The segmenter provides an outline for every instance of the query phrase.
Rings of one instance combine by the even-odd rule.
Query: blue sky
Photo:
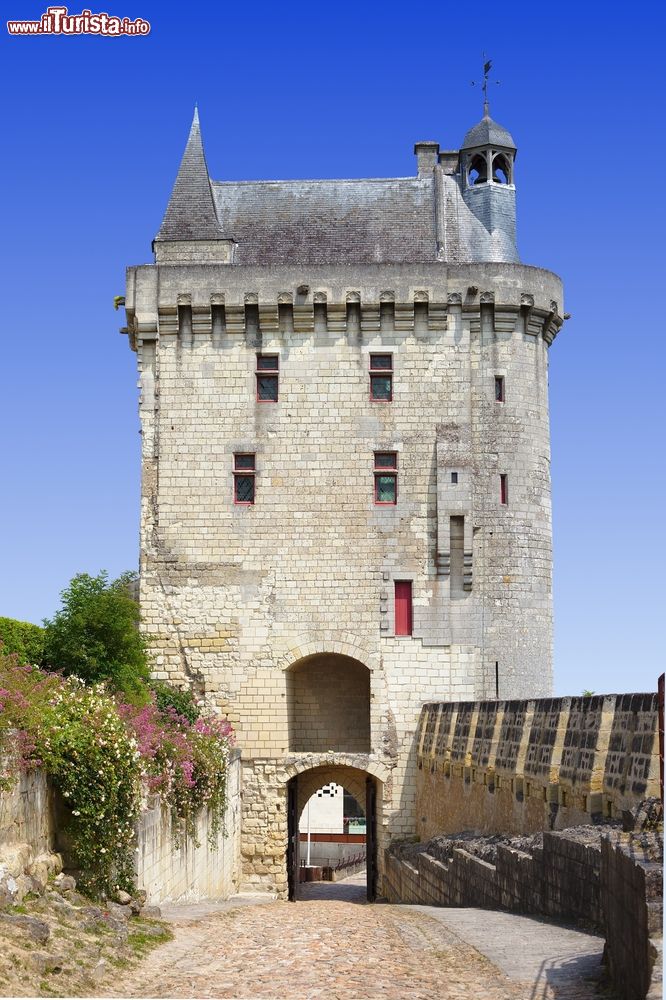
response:
[[[428,138],[454,149],[482,111],[477,80],[484,51],[492,56],[501,85],[491,87],[491,111],[516,137],[519,241],[523,261],[557,271],[564,279],[569,322],[551,350],[551,371],[557,692],[651,690],[663,665],[661,625],[664,614],[664,326],[661,299],[664,276],[663,12],[660,4],[409,3],[158,4],[135,0],[105,0],[101,10],[151,21],[151,35],[134,39],[1,37],[2,204],[2,450],[0,614],[38,622],[57,608],[59,591],[77,571],[119,573],[138,564],[139,451],[135,359],[118,330],[124,314],[112,311],[113,296],[124,291],[124,266],[147,261],[187,137],[194,102],[198,100],[209,165],[214,178],[397,176],[415,173],[413,142]],[[38,19],[47,5],[6,0],[5,17]]]

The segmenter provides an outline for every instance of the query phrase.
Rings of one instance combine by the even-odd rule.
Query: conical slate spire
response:
[[[164,241],[213,240],[224,238],[217,216],[202,141],[198,112],[196,105],[188,140],[167,208],[157,238]]]

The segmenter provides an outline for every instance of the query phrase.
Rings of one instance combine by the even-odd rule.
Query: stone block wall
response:
[[[138,825],[138,844],[136,868],[136,883],[146,891],[149,904],[155,904],[160,902],[227,898],[238,890],[240,875],[240,751],[233,751],[229,765],[227,783],[227,804],[223,826],[215,837],[213,847],[209,842],[210,821],[206,813],[202,812],[197,819],[196,838],[186,837],[178,847],[174,841],[170,813],[157,797],[142,811]]]
[[[659,794],[658,724],[657,695],[649,693],[516,701],[433,703],[423,706],[419,727],[416,784],[417,834],[424,840],[438,834],[474,830],[485,833],[518,834],[571,827],[604,817],[617,818],[645,797]]]
[[[225,898],[237,891],[240,875],[240,751],[234,750],[230,759],[227,783],[227,805],[223,827],[216,839],[216,849],[208,845],[208,821],[205,814],[200,815],[197,825],[197,844],[186,837],[181,847],[176,847],[167,810],[156,799],[142,812],[137,823],[136,877],[138,887],[146,889],[150,903],[181,899]],[[59,836],[55,798],[43,771],[34,771],[20,777],[16,785],[8,791],[0,792],[0,847],[20,849],[19,853],[29,859],[52,857],[55,849],[64,850],[64,845]]]
[[[601,902],[603,913],[607,960],[611,974],[626,1000],[641,1000],[645,997],[661,997],[663,905],[663,833],[625,833],[615,832],[602,840],[601,861]]]
[[[590,843],[575,830],[544,834],[543,847],[528,853],[499,845],[495,865],[458,848],[446,863],[413,847],[387,850],[384,865],[383,892],[390,902],[509,910],[525,914],[541,914],[562,920],[583,922],[604,932],[606,939],[605,960],[611,977],[625,1000],[661,999],[663,902],[663,832],[622,833],[616,829],[600,837],[600,842]]]
[[[0,845],[11,844],[28,844],[35,855],[52,852],[55,844],[54,829],[54,805],[52,791],[49,786],[44,772],[37,770],[21,774],[14,785],[9,790],[0,792]]]
[[[443,906],[464,906],[508,910],[521,913],[545,914],[558,919],[579,920],[601,928],[600,885],[601,852],[598,844],[586,844],[568,833],[545,833],[543,847],[528,853],[506,846],[498,846],[496,862],[492,864],[462,849],[454,849],[452,858],[445,862],[429,854],[411,849],[403,857],[399,848],[388,851],[384,861],[384,895],[392,902],[415,902]]]

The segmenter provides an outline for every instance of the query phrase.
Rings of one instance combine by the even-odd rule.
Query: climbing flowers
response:
[[[147,693],[150,702],[140,707],[120,702],[102,684],[84,685],[78,678],[18,665],[15,657],[0,655],[0,788],[9,786],[19,772],[42,766],[60,793],[74,860],[81,873],[80,883],[96,894],[112,891],[115,886],[132,889],[134,875],[135,825],[144,795],[155,792],[171,812],[175,834],[194,836],[197,815],[201,809],[208,809],[211,841],[222,825],[225,803],[226,771],[233,735],[230,724],[199,714],[190,719],[167,704],[158,709],[153,693]]]
[[[197,814],[204,808],[208,810],[210,818],[209,835],[213,843],[220,828],[224,812],[226,788],[226,774],[229,752],[233,742],[233,732],[228,722],[201,715],[193,721],[169,705],[160,711],[155,703],[138,708],[127,704],[120,705],[118,711],[135,737],[140,756],[141,775],[146,788],[159,796],[171,808],[177,840],[184,834],[194,838]]]

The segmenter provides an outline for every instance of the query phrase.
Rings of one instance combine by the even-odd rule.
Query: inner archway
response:
[[[317,869],[317,878],[321,879],[325,865],[313,865],[312,840],[312,827],[308,838],[307,810],[314,798],[329,799],[328,803],[322,802],[321,814],[323,827],[327,825],[334,831],[331,837],[322,836],[317,856],[324,861],[323,851],[328,851],[329,868],[333,868],[332,845],[336,845],[337,860],[349,858],[361,861],[361,853],[365,854],[366,899],[373,902],[377,892],[377,837],[378,787],[381,783],[372,775],[356,768],[342,765],[323,765],[302,772],[291,779],[288,785],[288,840],[287,863],[289,879],[289,900],[295,901],[304,896],[301,886],[303,855],[309,841],[311,867]],[[354,874],[358,874],[362,864],[354,866]],[[334,878],[333,872],[329,871],[327,875]]]
[[[369,753],[371,741],[370,728],[370,671],[359,661],[341,654],[323,653],[309,656],[297,661],[286,673],[289,747],[290,752],[330,752]]]

